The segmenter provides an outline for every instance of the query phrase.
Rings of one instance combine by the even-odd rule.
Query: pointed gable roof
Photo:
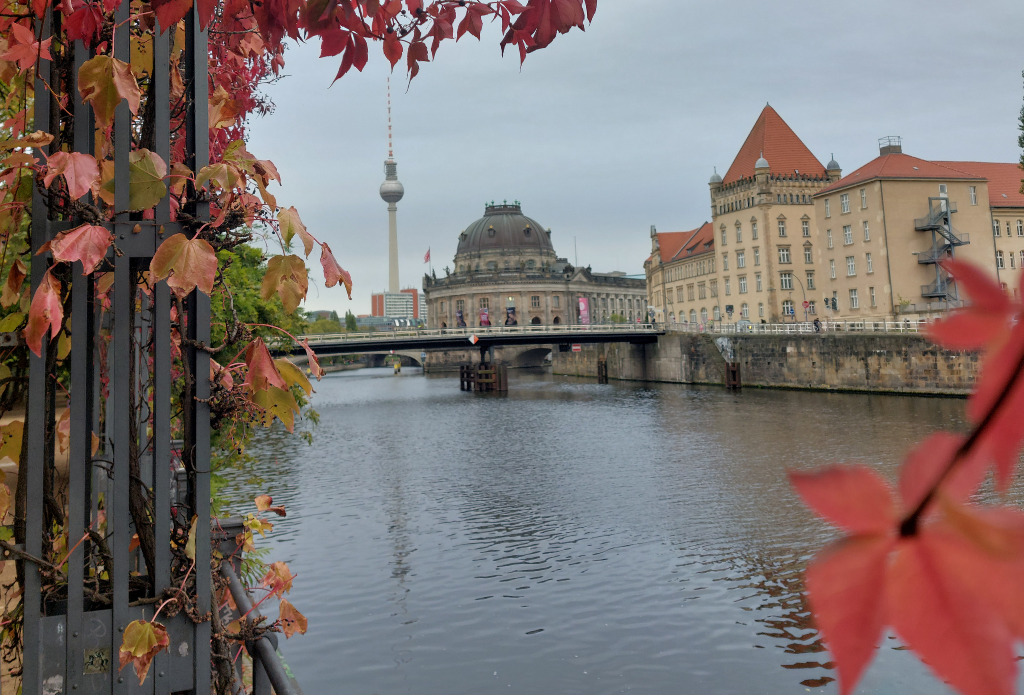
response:
[[[705,252],[713,250],[714,242],[714,233],[712,224],[706,221],[702,226],[690,233],[689,238],[671,259],[672,261],[688,257]]]
[[[695,248],[699,241],[708,240],[713,241],[712,225],[706,221],[701,227],[693,230],[678,232],[657,232],[659,252],[661,263],[667,263],[696,253]],[[689,254],[686,249],[690,249]]]
[[[792,174],[797,171],[801,174],[826,176],[826,169],[788,125],[771,106],[767,105],[761,113],[725,176],[723,182],[726,186],[745,177],[754,177],[755,162],[763,155],[768,162],[772,174]]]

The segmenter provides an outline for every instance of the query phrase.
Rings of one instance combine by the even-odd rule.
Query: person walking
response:
[[[820,333],[821,331],[821,324],[820,320],[816,317],[813,322],[814,329],[815,333]]]

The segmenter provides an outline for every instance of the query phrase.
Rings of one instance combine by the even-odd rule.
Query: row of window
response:
[[[852,225],[844,225],[842,229],[843,235],[843,245],[852,245],[854,242],[853,238]],[[871,241],[869,221],[862,221],[863,235],[863,239],[866,243]],[[832,230],[827,228],[826,233],[827,248],[833,248],[834,244]]]
[[[1016,222],[1016,235],[1019,237],[1024,237],[1024,221],[1018,219]],[[993,219],[993,228],[994,236],[999,237],[1000,233],[1001,225],[999,220]],[[1007,237],[1011,236],[1011,220],[1005,220],[1005,232]]]
[[[594,308],[610,308],[614,310],[632,309],[641,310],[645,301],[641,298],[603,298],[592,298]],[[542,308],[541,295],[530,295],[530,307],[536,309]],[[478,302],[478,309],[490,309],[490,297],[479,297]],[[460,311],[465,311],[466,300],[458,298],[455,302],[455,310]],[[552,307],[559,310],[561,297],[560,295],[551,295]],[[515,299],[510,296],[506,302],[507,307],[515,307]],[[441,300],[439,309],[442,313],[446,311],[446,303]]]
[[[855,276],[857,274],[856,269],[856,256],[846,256],[847,277]],[[865,253],[866,273],[870,274],[873,273],[873,259],[871,253]],[[830,259],[829,263],[831,279],[836,279],[836,266],[835,259]]]
[[[1005,264],[1004,253],[1001,249],[996,252],[996,264],[998,269],[1005,269]],[[1014,270],[1015,266],[1015,253],[1011,251],[1012,252],[1008,252],[1009,262],[1009,267]],[[1024,251],[1019,251],[1019,267],[1024,269]]]
[[[715,263],[714,258],[712,258],[672,267],[665,269],[666,282],[670,282],[682,279],[713,273],[715,272]]]
[[[743,239],[743,232],[742,223],[737,221],[735,225],[735,237],[737,243],[742,243]],[[786,220],[780,219],[778,222],[778,236],[784,238],[787,236],[787,231]],[[810,230],[809,220],[801,220],[802,237],[811,237]],[[724,224],[720,227],[721,235],[721,244],[724,246],[728,244],[728,231]],[[758,240],[758,227],[756,221],[751,221],[751,236],[752,240]]]
[[[850,212],[850,194],[845,193],[840,195],[841,214],[846,214]],[[860,189],[859,192],[862,210],[868,208],[866,189]],[[824,200],[825,218],[831,217],[831,202],[829,198]]]

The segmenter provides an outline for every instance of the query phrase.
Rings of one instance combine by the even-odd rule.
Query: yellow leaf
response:
[[[186,556],[193,560],[196,560],[196,532],[198,516],[194,515],[191,522],[191,525],[185,549]]]
[[[19,461],[22,443],[22,436],[25,423],[21,420],[15,420],[0,428],[0,460],[5,456],[16,462]]]
[[[16,312],[4,317],[2,321],[0,321],[0,332],[11,332],[18,329],[24,322],[26,314],[20,312]]]
[[[70,354],[71,348],[71,337],[66,330],[62,330],[58,337],[58,350],[57,357],[59,360],[63,360]]]
[[[141,686],[145,680],[153,657],[160,651],[169,647],[169,637],[164,626],[155,622],[146,622],[137,620],[131,622],[124,630],[122,642],[119,652],[119,672],[129,663],[133,664]]]
[[[273,417],[280,419],[290,433],[294,431],[294,415],[299,412],[299,408],[294,398],[290,392],[271,385],[264,390],[255,392],[251,397],[252,402],[264,410],[264,426],[269,427],[272,423]]]
[[[10,506],[11,496],[9,487],[5,484],[0,484],[0,523],[4,522],[6,516]]]
[[[57,424],[56,432],[59,448],[61,454],[65,453],[69,448],[70,432],[70,408],[65,408]]]
[[[284,358],[281,358],[273,360],[280,374],[288,385],[298,385],[310,396],[313,390],[310,381],[294,363]]]

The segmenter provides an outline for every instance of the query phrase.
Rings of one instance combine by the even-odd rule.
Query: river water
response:
[[[841,458],[871,463],[890,476],[911,444],[938,428],[963,428],[962,400],[708,388],[622,382],[605,385],[538,371],[512,370],[509,395],[460,393],[457,378],[428,377],[409,367],[399,376],[373,369],[329,375],[317,384],[314,405],[322,417],[312,447],[276,428],[257,441],[266,490],[289,511],[264,543],[298,575],[289,598],[309,619],[309,630],[281,646],[306,694],[375,695],[678,693],[770,693],[837,692],[834,670],[809,619],[800,574],[808,558],[835,534],[803,508],[785,482],[785,469],[818,466]],[[886,639],[859,692],[912,694],[948,692],[892,637]],[[241,501],[260,491],[237,480],[230,493]]]

